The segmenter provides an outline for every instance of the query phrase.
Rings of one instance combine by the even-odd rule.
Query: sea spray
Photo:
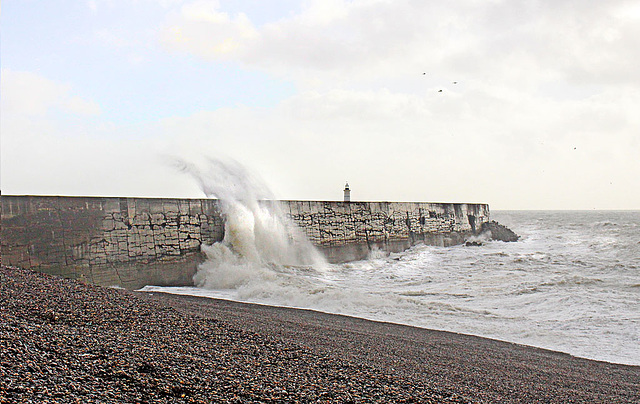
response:
[[[251,270],[247,275],[231,271],[223,277],[227,283],[218,289],[187,287],[146,287],[142,290],[205,296],[255,303],[305,308],[421,327],[466,333],[547,348],[593,359],[640,365],[640,270],[640,244],[638,240],[640,225],[640,212],[597,212],[522,211],[518,212],[492,212],[502,222],[523,236],[518,243],[488,241],[472,248],[463,246],[445,247],[417,245],[401,253],[384,254],[373,252],[369,260],[332,265],[321,271],[311,267],[268,266]],[[225,261],[233,263],[234,255]]]
[[[208,197],[218,199],[225,224],[225,232],[223,240],[212,245],[202,245],[202,251],[207,255],[207,260],[201,264],[194,278],[194,283],[199,287],[210,289],[236,289],[262,283],[275,281],[298,267],[319,270],[327,266],[325,260],[290,219],[282,211],[279,203],[273,200],[273,194],[263,180],[236,161],[208,158],[204,167],[180,160],[175,161],[178,168],[194,178]]]

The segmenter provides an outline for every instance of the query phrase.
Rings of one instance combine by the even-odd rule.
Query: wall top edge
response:
[[[8,195],[0,195],[0,198],[57,198],[80,199],[92,199],[96,200],[113,199],[124,199],[147,200],[188,200],[192,201],[217,200],[217,198],[188,198],[166,197],[129,197],[107,196],[79,196],[57,195]],[[347,203],[351,204],[366,203],[406,203],[429,204],[440,205],[444,204],[467,205],[488,205],[487,203],[479,202],[440,202],[418,201],[386,201],[378,200],[374,201],[364,200],[360,201],[358,200],[347,202],[336,200],[265,200],[264,201],[269,201],[311,203],[339,203],[343,204]]]

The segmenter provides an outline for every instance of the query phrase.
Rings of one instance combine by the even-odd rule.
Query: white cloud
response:
[[[627,208],[640,205],[640,195],[631,191],[636,180],[633,172],[639,173],[637,123],[626,119],[626,113],[610,106],[611,93],[579,101],[545,101],[534,98],[524,98],[517,92],[494,95],[487,89],[478,88],[470,95],[461,96],[436,93],[425,97],[390,92],[386,90],[361,92],[341,90],[301,93],[268,110],[255,110],[245,107],[203,112],[187,117],[173,118],[163,122],[164,139],[174,139],[167,143],[167,152],[176,152],[185,157],[222,152],[247,163],[275,186],[276,194],[282,198],[339,199],[343,180],[351,181],[355,199],[370,200],[477,201],[495,203],[500,208],[554,209],[561,208]],[[626,104],[639,105],[640,94],[629,92],[623,95]]]
[[[2,113],[11,116],[44,116],[49,112],[55,110],[73,114],[88,115],[95,115],[100,114],[100,107],[94,102],[74,95],[70,86],[50,80],[35,73],[2,69]]]
[[[2,157],[0,161],[2,191],[6,194],[100,195],[136,195],[141,191],[143,195],[162,196],[164,181],[173,179],[171,170],[162,173],[163,165],[157,162],[158,145],[142,136],[139,127],[118,127],[101,119],[99,107],[93,102],[74,95],[70,86],[53,81],[31,72],[19,72],[2,69],[2,112],[0,116],[2,129],[1,145]],[[174,178],[173,188],[177,193],[195,191],[180,186],[180,179]]]
[[[636,18],[625,1],[575,3],[568,1],[517,2],[464,0],[453,2],[423,1],[311,1],[301,13],[258,27],[244,13],[228,13],[215,1],[186,2],[171,12],[162,40],[179,58],[185,52],[213,60],[230,60],[292,80],[300,92],[268,108],[230,107],[162,119],[158,122],[136,126],[95,125],[99,108],[91,101],[79,99],[70,87],[29,72],[3,72],[3,167],[11,167],[9,192],[17,192],[21,184],[37,184],[38,192],[79,193],[104,193],[112,195],[200,196],[192,180],[167,171],[158,156],[176,153],[187,159],[209,154],[226,154],[250,165],[272,184],[279,198],[340,199],[345,179],[351,183],[354,200],[405,200],[489,202],[496,208],[547,209],[640,208],[636,177],[640,171],[640,115],[636,114],[640,99],[640,44]],[[80,117],[71,124],[61,119],[26,119],[45,116],[53,109]],[[117,45],[126,32],[104,38]],[[37,174],[28,168],[42,167]]]
[[[69,112],[82,115],[96,115],[100,114],[100,107],[95,102],[88,100],[83,99],[77,96],[73,96],[66,100],[64,106]]]
[[[587,99],[554,101],[522,96],[517,90],[494,92],[490,86],[470,88],[466,93],[432,92],[421,96],[384,90],[350,90],[308,91],[294,96],[271,108],[239,107],[200,112],[189,116],[166,118],[158,122],[139,126],[88,127],[91,121],[67,123],[55,120],[3,119],[3,174],[9,166],[12,172],[3,176],[3,190],[12,193],[43,193],[157,196],[201,196],[194,181],[173,171],[161,161],[164,155],[177,155],[190,159],[206,155],[227,155],[244,162],[272,184],[277,197],[292,199],[340,199],[344,180],[351,182],[354,200],[392,200],[489,202],[496,208],[626,208],[640,206],[640,195],[632,192],[639,171],[637,130],[639,118],[629,114],[640,101],[640,94],[632,91],[608,92]],[[619,110],[615,105],[617,97],[628,109]]]
[[[261,67],[305,83],[321,81],[339,85],[369,78],[410,77],[425,70],[440,76],[462,76],[512,85],[560,78],[577,82],[630,83],[639,84],[635,67],[640,61],[640,29],[634,20],[620,15],[620,8],[629,5],[626,1],[580,4],[573,2],[544,2],[540,3],[459,1],[454,3],[401,1],[360,0],[352,1],[333,0],[329,1],[312,1],[301,13],[257,28],[242,14],[232,17],[221,10],[217,2],[197,2],[184,5],[180,14],[166,31],[164,39],[174,49],[184,50],[208,58],[234,59],[253,66]]]
[[[208,51],[216,42],[195,34],[176,47],[202,56],[235,60],[292,79],[303,92],[278,106],[273,141],[285,141],[279,132],[296,133],[281,144],[297,152],[290,157],[300,164],[311,164],[319,173],[305,191],[326,196],[334,185],[322,179],[348,176],[356,190],[361,184],[364,199],[398,198],[403,199],[467,200],[471,194],[478,200],[500,200],[506,207],[535,208],[639,207],[640,195],[634,191],[634,177],[640,172],[637,107],[640,103],[640,33],[633,1],[596,2],[548,1],[539,2],[415,1],[338,0],[329,2],[313,1],[299,14],[254,29],[254,36],[241,38],[227,25],[212,21],[207,29],[221,29],[216,38],[230,34],[235,47],[223,55]],[[189,31],[194,23],[183,17],[173,25]],[[295,173],[284,174],[302,190],[301,178],[309,174],[305,169],[296,182]],[[258,130],[266,131],[271,125],[261,120]]]
[[[178,22],[166,29],[163,36],[165,43],[172,48],[193,52],[208,58],[223,58],[238,51],[240,47],[244,47],[244,42],[250,40],[255,37],[256,33],[255,29],[245,14],[240,13],[235,16],[217,10],[219,6],[217,1],[200,0],[183,6],[178,17]]]

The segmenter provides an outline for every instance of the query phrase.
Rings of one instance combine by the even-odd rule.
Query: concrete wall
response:
[[[223,239],[224,225],[217,199],[174,199],[79,197],[2,196],[1,245],[2,263],[78,279],[99,285],[138,288],[146,284],[165,285],[192,285],[192,277],[203,258],[199,248],[202,243],[210,244]],[[330,261],[337,262],[364,258],[373,247],[399,252],[417,242],[439,245],[459,244],[489,219],[489,206],[482,204],[450,204],[428,203],[279,201],[281,208],[307,235],[311,242],[322,250]]]

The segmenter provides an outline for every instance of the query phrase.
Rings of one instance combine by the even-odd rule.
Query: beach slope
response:
[[[453,402],[640,403],[640,367],[619,365],[582,359],[555,352],[471,336],[370,321],[309,311],[238,303],[211,299],[160,294],[146,294],[94,286],[20,269],[3,267],[0,271],[0,402],[212,402]]]

